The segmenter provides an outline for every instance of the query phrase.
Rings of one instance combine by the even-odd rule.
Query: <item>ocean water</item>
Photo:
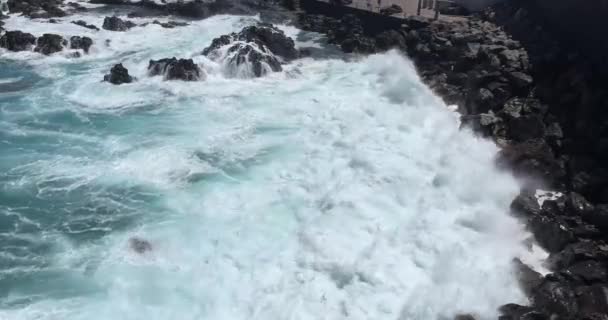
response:
[[[316,47],[317,57],[295,60],[281,71],[262,78],[231,77],[224,66],[199,55],[213,38],[257,22],[257,17],[217,16],[170,30],[152,24],[126,32],[92,31],[68,23],[80,19],[101,26],[102,16],[70,17],[55,25],[11,15],[5,26],[39,35],[45,32],[91,36],[95,42],[90,54],[76,60],[59,53],[48,58],[34,53],[0,52],[0,319],[30,320],[283,319],[450,319],[455,313],[468,312],[482,319],[493,319],[497,307],[508,302],[527,303],[516,282],[510,261],[517,256],[534,264],[538,259],[523,242],[529,236],[522,225],[507,214],[509,205],[519,186],[509,173],[497,171],[493,163],[497,147],[459,128],[458,117],[422,84],[409,60],[396,52],[360,57],[341,56],[323,45],[323,37],[281,25],[303,47]],[[193,59],[206,69],[206,80],[197,82],[166,81],[146,74],[148,60],[174,56]],[[117,87],[100,81],[113,64],[121,62],[139,81]],[[153,249],[140,255],[129,248],[130,237],[149,240]]]

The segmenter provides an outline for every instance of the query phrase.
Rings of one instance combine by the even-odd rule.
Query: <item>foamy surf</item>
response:
[[[38,253],[35,246],[27,247],[28,256],[43,255],[43,261],[22,262],[14,256],[0,274],[3,289],[0,319],[413,319],[449,319],[456,313],[473,313],[481,319],[496,318],[496,308],[507,302],[526,303],[512,271],[511,259],[518,257],[533,262],[542,256],[525,248],[526,231],[507,211],[519,188],[514,178],[494,167],[495,146],[459,129],[457,117],[422,84],[409,60],[394,52],[348,61],[333,59],[299,59],[284,67],[284,71],[256,79],[225,78],[221,65],[199,55],[213,38],[255,22],[251,17],[218,16],[170,30],[151,24],[123,33],[106,31],[92,32],[63,20],[57,25],[12,16],[5,26],[39,35],[43,32],[91,36],[95,42],[90,55],[75,60],[59,54],[48,58],[34,53],[2,53],[6,58],[26,61],[35,73],[52,81],[34,85],[18,97],[1,97],[3,160],[8,166],[0,181],[7,200],[2,212],[39,226],[6,231],[7,238],[29,234],[53,250]],[[190,83],[147,77],[147,60],[174,56],[194,58],[209,74],[206,80]],[[116,87],[100,81],[112,65],[121,61],[139,81]],[[140,255],[129,249],[129,238],[136,236],[150,241],[153,250]],[[82,17],[100,27],[102,17]],[[16,113],[8,104],[21,106]],[[284,27],[293,36],[299,31]]]

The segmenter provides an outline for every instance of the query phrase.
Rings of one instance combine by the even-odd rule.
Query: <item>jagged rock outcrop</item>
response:
[[[149,60],[148,71],[149,75],[153,76],[162,75],[165,80],[174,80],[195,81],[204,79],[204,74],[201,68],[191,59],[178,59],[174,57],[172,58],[168,58],[157,60]]]
[[[88,53],[90,48],[93,44],[93,40],[91,38],[87,37],[76,36],[72,36],[70,39],[70,48],[73,49],[80,49],[82,50],[86,53]]]
[[[246,27],[238,33],[233,33],[228,35],[224,35],[213,40],[210,46],[204,49],[202,53],[212,59],[223,62],[227,66],[229,74],[235,76],[246,76],[250,73],[254,76],[259,77],[269,72],[276,72],[282,70],[281,63],[291,61],[299,56],[299,52],[296,50],[294,41],[285,35],[284,32],[269,24],[258,24],[260,25]]]
[[[7,2],[10,12],[17,13],[19,12],[29,17],[34,18],[41,18],[62,17],[66,15],[66,12],[59,7],[63,4],[63,0],[9,0]]]
[[[30,50],[35,45],[36,41],[36,37],[32,34],[26,33],[19,31],[7,31],[0,39],[0,47],[4,48],[11,51],[21,51]]]
[[[37,39],[37,43],[34,51],[47,55],[62,51],[64,47],[69,43],[59,35],[55,34],[44,34]]]
[[[113,17],[105,17],[103,23],[102,28],[106,30],[123,32],[128,30],[136,26],[136,24],[131,21],[127,20],[123,20],[115,16],[111,16]]]
[[[104,76],[104,81],[109,82],[113,84],[118,85],[126,83],[130,83],[134,81],[134,78],[130,76],[127,69],[121,64],[116,64],[115,66],[111,68],[110,73]]]

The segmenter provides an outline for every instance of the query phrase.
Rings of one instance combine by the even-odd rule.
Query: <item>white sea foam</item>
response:
[[[519,190],[516,181],[508,174],[497,170],[493,163],[496,146],[459,129],[457,117],[420,82],[411,63],[394,51],[353,61],[300,59],[285,67],[286,71],[258,79],[225,79],[220,72],[211,72],[206,81],[187,83],[178,81],[168,82],[146,76],[147,60],[172,56],[191,57],[212,70],[215,63],[197,55],[215,36],[239,30],[249,18],[218,16],[171,30],[151,25],[123,33],[104,31],[96,33],[64,22],[54,26],[12,17],[7,22],[8,29],[19,29],[33,33],[52,32],[93,37],[96,43],[91,55],[79,60],[38,56],[28,62],[41,74],[54,79],[54,90],[43,101],[69,101],[56,108],[72,108],[86,115],[101,113],[112,115],[116,121],[133,121],[133,127],[106,137],[104,158],[62,157],[23,165],[33,183],[67,176],[77,184],[136,184],[161,192],[163,213],[150,216],[146,224],[128,233],[112,234],[99,243],[67,250],[55,260],[55,267],[83,275],[96,294],[64,299],[45,299],[21,308],[0,311],[0,319],[90,320],[103,319],[410,319],[414,320],[447,319],[459,312],[472,312],[480,319],[495,319],[497,307],[507,302],[526,303],[525,297],[517,285],[510,263],[514,257],[537,259],[522,243],[529,236],[518,222],[507,214],[510,203]],[[120,61],[140,80],[132,84],[116,86],[100,82],[104,72]],[[150,240],[154,251],[139,256],[128,249],[128,238],[135,235]],[[145,128],[135,127],[137,112],[148,105],[157,109],[148,115]],[[66,78],[70,65],[86,65],[87,72]],[[85,271],[77,261],[91,261]],[[100,26],[101,18],[86,19]],[[112,39],[109,47],[102,46],[105,38]],[[24,55],[4,53],[15,59]],[[32,97],[33,105],[44,102]]]

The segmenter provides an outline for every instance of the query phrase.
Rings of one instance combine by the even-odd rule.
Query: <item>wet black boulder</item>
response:
[[[116,64],[115,66],[111,68],[110,72],[111,73],[104,76],[104,81],[109,82],[113,84],[118,85],[125,83],[131,83],[134,79],[129,74],[127,69],[121,64]]]
[[[244,28],[239,34],[238,38],[243,41],[252,42],[263,45],[269,49],[272,53],[281,57],[286,60],[292,60],[298,58],[298,52],[295,48],[295,43],[290,37],[286,36],[284,32],[270,24],[261,24]]]
[[[246,27],[238,33],[233,33],[228,35],[224,35],[214,39],[209,47],[205,48],[202,53],[208,56],[222,47],[237,41],[245,42],[256,46],[263,51],[268,51],[274,55],[281,57],[284,61],[289,61],[297,58],[299,54],[295,47],[295,43],[292,38],[287,37],[283,31],[270,24],[260,24],[258,25]]]
[[[203,75],[201,68],[191,59],[178,59],[174,57],[172,58],[168,58],[157,60],[150,60],[149,62],[148,71],[151,76],[162,75],[165,80],[173,80],[196,81],[201,79]]]
[[[20,12],[24,15],[28,16],[32,18],[40,18],[61,17],[66,15],[65,11],[64,11],[59,7],[63,4],[63,0],[8,0],[7,4],[11,12]]]
[[[93,43],[92,39],[88,37],[72,36],[70,39],[70,48],[73,49],[81,49],[86,53],[90,52],[89,51],[90,46],[91,47]]]
[[[96,26],[91,24],[87,24],[86,21],[82,20],[79,20],[70,22],[76,25],[84,27],[89,29],[98,31],[100,29]]]
[[[250,44],[246,44],[244,45],[240,44],[234,46],[229,49],[229,53],[236,52],[231,58],[229,64],[235,68],[246,63],[250,63],[251,69],[255,77],[260,77],[268,73],[269,71],[276,72],[282,71],[282,66],[278,59],[274,56],[270,54],[262,52],[257,48]]]
[[[115,16],[111,16],[113,17],[105,17],[102,27],[104,29],[112,31],[126,31],[130,29],[131,28],[136,26],[136,24],[128,20],[123,20]]]
[[[45,34],[37,39],[37,43],[35,51],[46,55],[49,55],[63,50],[63,47],[67,45],[67,41],[59,35],[55,34]]]
[[[391,49],[399,49],[403,51],[407,49],[406,41],[404,36],[401,32],[394,30],[388,30],[382,32],[375,37],[376,42],[376,46],[378,50],[383,51]]]
[[[7,49],[11,51],[19,51],[30,50],[32,46],[36,43],[36,38],[32,34],[26,33],[19,31],[7,31],[0,39],[0,47]]]

